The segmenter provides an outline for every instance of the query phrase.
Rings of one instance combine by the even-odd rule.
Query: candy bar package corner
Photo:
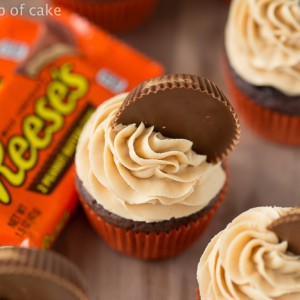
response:
[[[73,161],[77,142],[82,128],[97,106],[115,94],[130,90],[139,83],[162,73],[163,69],[160,65],[104,32],[91,25],[86,21],[75,14],[64,11],[61,17],[40,20],[11,17],[7,16],[0,18],[0,245],[14,245],[47,249],[51,246],[71,216],[77,204],[77,196],[75,192]]]

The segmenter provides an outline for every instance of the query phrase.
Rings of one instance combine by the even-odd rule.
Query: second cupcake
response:
[[[199,236],[214,214],[224,197],[228,180],[223,160],[239,141],[239,124],[236,114],[223,93],[212,83],[205,79],[189,75],[165,75],[142,83],[129,94],[121,94],[107,101],[99,107],[82,132],[77,149],[76,158],[77,188],[83,206],[92,225],[102,238],[113,248],[122,253],[144,259],[159,259],[177,255],[193,243]]]
[[[300,145],[300,12],[299,1],[289,0],[284,1],[278,0],[233,0],[231,4],[226,30],[225,38],[226,54],[225,69],[228,86],[239,113],[247,125],[264,138],[284,144]]]
[[[299,238],[300,218],[299,209],[294,208],[268,207],[256,207],[242,213],[213,238],[205,250],[198,265],[197,276],[201,300],[278,300],[293,300],[300,299],[300,242]]]

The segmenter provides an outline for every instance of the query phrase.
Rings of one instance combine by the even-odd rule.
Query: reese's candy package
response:
[[[120,92],[134,88],[138,83],[163,73],[163,69],[161,65],[145,56],[134,49],[93,25],[83,18],[66,10],[62,10],[61,16],[48,17],[57,24],[56,34],[65,33],[67,28],[72,35],[73,43],[87,63],[98,69],[96,80],[101,84],[110,89],[111,93]],[[23,61],[27,56],[31,48],[41,36],[47,37],[43,23],[33,18],[12,17],[8,15],[0,18],[0,89],[4,78],[14,74],[15,67]]]
[[[9,23],[18,24],[22,23],[22,29],[29,34],[35,33],[35,39],[15,35],[14,26],[8,25],[11,30],[5,31],[0,25],[0,46],[4,36],[11,43],[28,45],[22,50],[6,50],[6,58],[0,58],[0,70],[5,69],[5,79],[0,91],[0,245],[15,245],[27,247],[49,248],[57,237],[77,206],[77,198],[74,187],[74,179],[73,160],[77,141],[84,125],[98,105],[114,94],[127,90],[148,76],[161,73],[161,67],[114,40],[102,33],[94,43],[102,43],[104,51],[97,54],[99,59],[96,64],[92,62],[94,54],[87,55],[78,44],[78,35],[68,27],[52,18],[41,23],[5,17]],[[9,60],[13,53],[22,53],[23,50],[26,54],[16,61]],[[129,64],[140,66],[141,72],[129,70]],[[12,39],[9,34],[14,32]]]

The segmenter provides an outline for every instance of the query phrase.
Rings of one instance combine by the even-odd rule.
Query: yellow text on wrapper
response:
[[[53,139],[53,135],[63,128],[65,116],[72,114],[76,108],[77,102],[88,92],[88,82],[86,78],[80,74],[72,73],[72,66],[69,64],[63,64],[60,68],[56,68],[51,71],[51,76],[52,80],[48,85],[46,89],[46,95],[38,99],[35,104],[34,113],[25,117],[22,123],[22,134],[13,136],[8,140],[6,148],[8,157],[14,166],[13,169],[4,164],[5,154],[5,146],[0,141],[0,203],[8,205],[11,201],[11,197],[3,181],[4,178],[10,185],[17,187],[23,185],[26,179],[26,175],[28,171],[34,168],[38,161],[39,151],[49,147]]]

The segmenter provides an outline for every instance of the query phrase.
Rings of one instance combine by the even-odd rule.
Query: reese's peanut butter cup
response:
[[[194,75],[176,74],[161,76],[144,82],[131,91],[124,101],[114,120],[114,126],[121,124],[126,125],[134,123],[138,124],[143,122],[146,126],[154,126],[155,130],[167,137],[174,138],[184,138],[193,142],[193,148],[197,153],[207,155],[208,162],[215,162],[222,161],[235,146],[238,143],[240,134],[240,126],[238,118],[233,108],[224,94],[215,84],[208,80]]]
[[[283,216],[271,223],[268,227],[268,229],[274,232],[278,237],[281,241],[287,241],[288,243],[288,250],[297,255],[300,255],[300,241],[299,237],[300,223],[300,208],[294,208],[296,209],[291,209],[291,211],[287,214]]]
[[[60,255],[49,251],[41,251],[30,249],[11,247],[2,247],[0,250],[0,299],[11,300],[26,300],[39,299],[48,300],[53,299],[76,300],[88,300],[88,289],[83,277],[76,266]]]
[[[53,19],[48,19],[46,18],[40,27],[40,32],[37,38],[25,60],[20,64],[16,71],[18,73],[32,77],[36,77],[43,67],[52,61],[64,55],[75,54],[79,52],[76,48],[76,43],[75,38],[71,31],[63,24]]]

